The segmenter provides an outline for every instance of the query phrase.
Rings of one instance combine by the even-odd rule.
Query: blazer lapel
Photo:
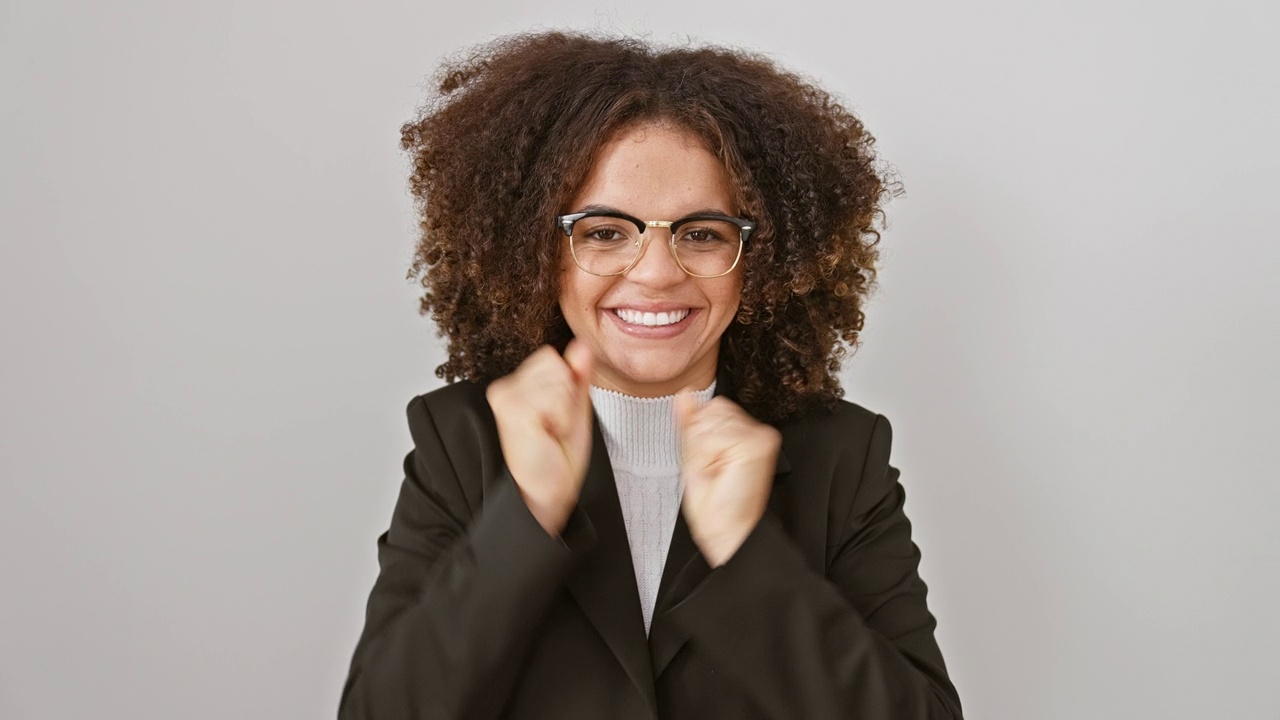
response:
[[[651,662],[649,656],[636,581],[626,531],[614,478],[599,422],[593,412],[593,445],[587,473],[577,506],[587,515],[597,534],[597,543],[566,583],[568,589],[623,666],[638,690],[656,715],[656,699]]]
[[[681,503],[659,587],[649,637],[649,647],[653,678],[658,677],[688,640],[688,634],[664,620],[664,615],[693,591],[712,570],[692,539],[683,512],[683,503]],[[780,448],[767,511],[776,513],[782,498],[781,486],[792,468],[784,452]],[[736,400],[731,378],[722,365],[718,372],[714,396],[725,396],[732,400]]]

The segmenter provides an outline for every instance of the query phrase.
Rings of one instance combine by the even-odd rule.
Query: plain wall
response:
[[[889,416],[940,643],[969,718],[1280,718],[1280,498],[1277,408],[1280,109],[1274,2],[687,3],[544,2],[390,3],[9,0],[0,7],[0,362],[0,716],[8,720],[83,718],[332,718],[377,569],[374,540],[387,526],[410,443],[404,411],[410,397],[436,387],[443,347],[406,277],[416,230],[397,130],[426,96],[426,80],[443,55],[506,32],[565,26],[748,46],[824,84],[862,117],[907,188],[889,207],[880,288],[869,308],[864,343],[844,369],[847,398]]]

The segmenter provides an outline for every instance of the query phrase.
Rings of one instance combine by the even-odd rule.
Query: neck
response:
[[[675,395],[656,397],[638,397],[594,386],[590,388],[592,404],[600,425],[610,460],[616,470],[622,468],[648,475],[672,472],[678,475],[680,464],[680,443],[675,414]],[[705,405],[713,397],[715,384],[713,380],[711,385],[693,392],[698,405]]]
[[[653,382],[635,382],[615,377],[612,373],[597,371],[592,378],[592,385],[598,388],[638,398],[652,398],[673,396],[683,390],[698,391],[706,388],[714,383],[717,375],[714,361],[704,370],[688,373],[665,381]]]

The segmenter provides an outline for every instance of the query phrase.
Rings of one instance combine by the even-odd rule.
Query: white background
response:
[[[888,415],[943,652],[969,718],[1280,718],[1280,499],[1277,406],[1280,114],[1276,5],[1262,2],[687,3],[456,3],[210,2],[9,0],[0,6],[0,362],[0,717],[10,720],[81,718],[332,718],[376,571],[374,539],[388,524],[410,442],[403,408],[412,396],[435,387],[443,349],[406,276],[416,229],[397,132],[426,94],[426,80],[443,55],[506,32],[566,26],[747,46],[821,82],[861,115],[908,190],[890,204],[880,291],[869,308],[865,342],[844,372],[849,399]]]

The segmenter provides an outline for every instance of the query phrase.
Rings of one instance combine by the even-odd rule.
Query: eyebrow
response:
[[[611,206],[596,204],[590,204],[575,212],[600,212],[633,216],[633,214]],[[715,208],[703,208],[680,216],[685,217],[700,215],[713,215],[732,216],[733,214],[721,209]]]

